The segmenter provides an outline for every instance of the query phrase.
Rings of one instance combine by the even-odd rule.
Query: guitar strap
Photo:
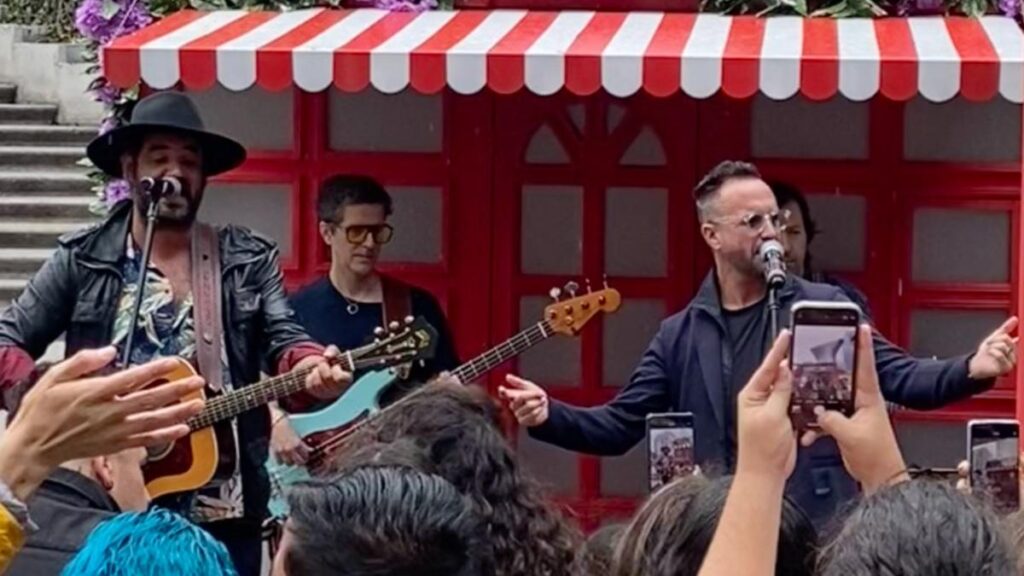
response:
[[[198,371],[212,390],[220,391],[224,384],[221,358],[222,326],[221,266],[220,261],[219,236],[216,229],[208,224],[197,222],[194,227],[192,246],[192,285]]]
[[[412,315],[411,295],[411,291],[408,285],[396,279],[382,275],[381,278],[383,298],[383,318],[385,328],[389,322],[394,321],[401,323],[407,317]]]
[[[382,296],[382,307],[383,325],[386,329],[391,321],[402,323],[405,318],[412,315],[411,292],[409,285],[396,279],[381,274]],[[396,367],[397,372],[400,378],[404,379],[408,377],[410,365]]]

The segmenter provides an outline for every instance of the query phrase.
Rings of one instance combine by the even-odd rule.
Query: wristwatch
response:
[[[32,521],[29,515],[29,511],[26,505],[16,497],[9,487],[2,481],[0,481],[0,503],[14,518],[26,533],[34,532],[38,528]]]

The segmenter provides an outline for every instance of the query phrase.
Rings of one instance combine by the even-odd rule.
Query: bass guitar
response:
[[[370,372],[359,378],[356,383],[331,405],[317,412],[289,415],[289,422],[300,438],[311,447],[310,457],[306,467],[286,464],[279,461],[271,454],[266,464],[271,483],[271,497],[269,508],[271,515],[280,518],[287,516],[286,489],[296,483],[310,478],[310,469],[315,471],[357,426],[352,426],[361,418],[380,412],[379,399],[384,392],[398,377],[397,370],[389,369]],[[556,302],[546,307],[543,319],[493,348],[456,368],[451,374],[463,383],[469,384],[500,365],[556,334],[571,336],[577,335],[584,325],[599,313],[616,311],[622,301],[618,291],[605,285],[604,289],[588,293],[558,302],[557,289],[551,290]],[[392,407],[403,402],[399,399]]]
[[[229,477],[235,466],[235,449],[230,420],[241,414],[303,390],[310,368],[293,371],[207,399],[203,412],[187,421],[192,433],[151,454],[143,469],[147,490],[153,499],[163,495],[196,490],[219,478]],[[425,320],[417,319],[401,325],[393,325],[392,330],[372,343],[344,353],[332,361],[348,372],[369,368],[381,369],[428,358],[434,354],[437,333]],[[177,367],[156,382],[171,381],[196,375],[192,365],[180,358]],[[182,400],[206,399],[206,393],[202,390]]]

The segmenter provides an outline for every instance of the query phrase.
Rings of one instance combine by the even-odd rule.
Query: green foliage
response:
[[[239,9],[258,10],[288,10],[323,6],[338,7],[342,5],[342,0],[149,0],[148,4],[151,11],[157,16],[162,16],[186,8],[201,10]]]
[[[42,27],[44,38],[56,42],[65,42],[75,40],[77,33],[74,24],[74,11],[77,6],[76,0],[0,0],[0,23],[9,23]]]
[[[887,0],[881,0],[881,5],[873,0],[703,0],[700,11],[733,14],[754,14],[759,16],[772,15],[790,15],[837,18],[860,17],[876,17],[896,12]],[[984,2],[987,0],[963,0]]]

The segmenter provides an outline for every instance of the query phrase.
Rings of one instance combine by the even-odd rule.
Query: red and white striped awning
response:
[[[682,13],[494,10],[399,13],[368,9],[348,10],[313,9],[281,13],[236,11],[180,12],[111,44],[103,50],[104,74],[116,85],[126,87],[141,81],[160,90],[181,84],[190,89],[208,88],[216,82],[233,91],[245,90],[255,85],[275,91],[293,85],[313,93],[333,86],[348,93],[371,87],[390,94],[409,88],[431,94],[446,88],[469,95],[487,88],[503,95],[524,89],[544,96],[564,90],[583,95],[602,90],[624,98],[641,90],[660,97],[681,91],[694,98],[707,98],[720,91],[739,99],[759,92],[778,100],[800,94],[819,101],[840,94],[857,102],[880,94],[899,101],[920,94],[931,101],[945,101],[959,95],[971,100],[989,100],[997,94],[1017,104],[1024,100],[1024,36],[1014,20],[997,16],[978,19],[931,17],[838,20],[789,17],[756,18]]]

